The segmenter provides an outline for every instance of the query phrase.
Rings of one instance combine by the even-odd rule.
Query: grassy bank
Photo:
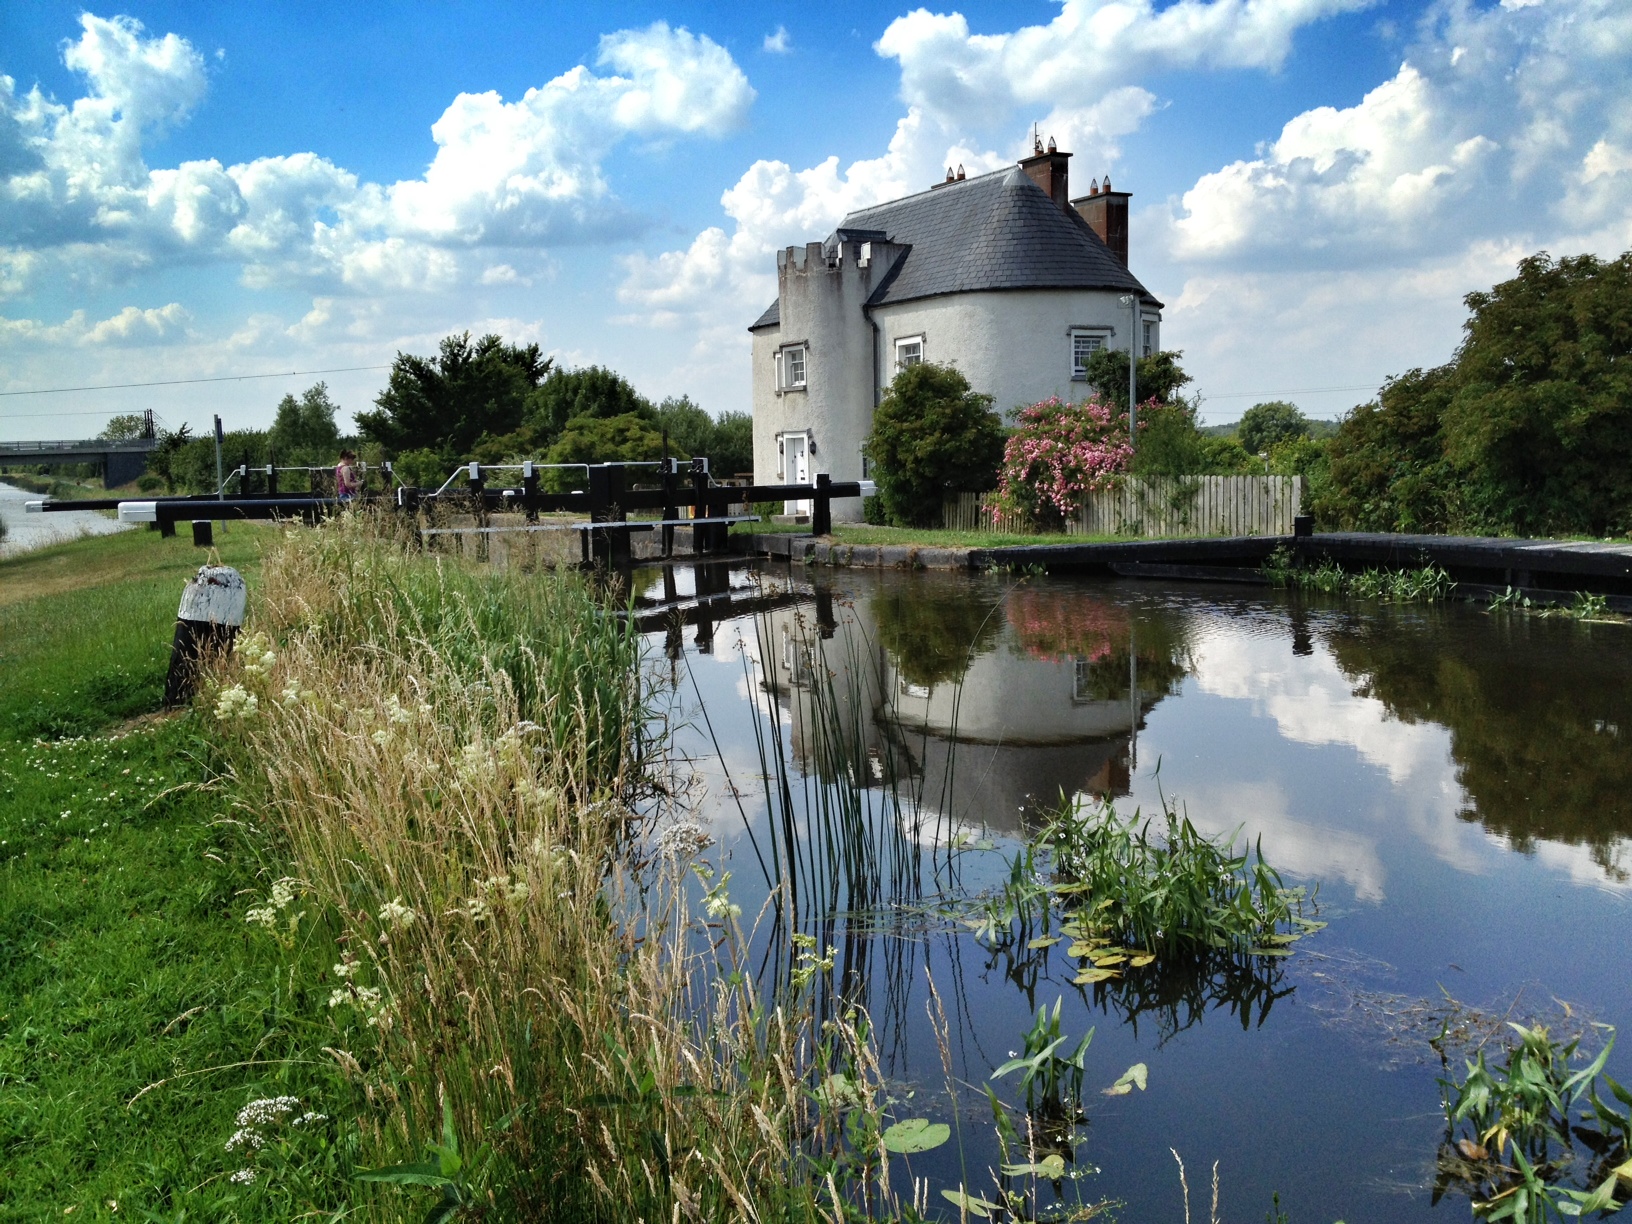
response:
[[[321,1127],[300,1134],[302,1175],[277,1199],[252,1200],[230,1177],[238,1166],[225,1147],[246,1104],[264,1096],[330,1102],[349,1093],[282,983],[289,952],[259,945],[228,919],[239,893],[257,886],[262,867],[234,827],[219,821],[223,797],[208,785],[207,751],[196,717],[142,718],[158,706],[181,583],[202,560],[191,544],[146,532],[71,542],[0,563],[0,1206],[7,1220],[144,1218],[281,1219],[337,1203],[339,1135]],[[235,528],[224,540],[224,558],[254,576],[263,532]]]

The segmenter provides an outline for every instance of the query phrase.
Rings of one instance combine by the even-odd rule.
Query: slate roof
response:
[[[1018,166],[943,186],[848,214],[840,224],[840,231],[879,231],[893,242],[911,247],[897,273],[882,284],[868,304],[879,305],[960,292],[1045,288],[1098,289],[1140,293],[1151,305],[1161,305],[1075,212],[1060,209]],[[774,302],[748,330],[780,325],[779,302]]]

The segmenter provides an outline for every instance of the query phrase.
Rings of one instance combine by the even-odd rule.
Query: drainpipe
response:
[[[880,358],[881,330],[869,308],[863,307],[865,313],[872,329],[872,345],[873,351],[872,364],[873,397],[875,410],[881,400],[881,386],[879,372]]]

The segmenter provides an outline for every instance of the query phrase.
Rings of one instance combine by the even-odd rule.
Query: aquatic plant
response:
[[[1467,1194],[1479,1219],[1528,1223],[1615,1210],[1632,1190],[1632,1113],[1623,1113],[1603,1099],[1599,1087],[1624,1106],[1632,1107],[1632,1093],[1603,1072],[1614,1043],[1613,1029],[1602,1050],[1585,1066],[1572,1070],[1580,1040],[1556,1041],[1545,1027],[1508,1024],[1517,1037],[1499,1068],[1488,1065],[1482,1049],[1466,1062],[1462,1078],[1440,1078],[1447,1130],[1440,1149],[1435,1201],[1451,1188]]]
[[[1110,801],[1081,797],[1063,802],[1036,840],[1047,849],[1055,880],[1050,891],[1072,915],[1060,932],[1074,939],[1072,953],[1093,963],[1083,971],[1089,977],[1116,972],[1123,963],[1135,968],[1186,948],[1205,947],[1244,951],[1251,955],[1284,956],[1300,938],[1325,924],[1304,917],[1305,889],[1285,887],[1279,873],[1264,860],[1260,845],[1251,853],[1235,853],[1233,839],[1217,840],[1202,835],[1187,817],[1165,801],[1159,833],[1152,834],[1153,820],[1120,817]]]
[[[1393,603],[1436,601],[1448,599],[1457,587],[1448,572],[1435,563],[1428,562],[1415,568],[1367,568],[1358,572],[1349,571],[1330,558],[1324,558],[1315,566],[1305,566],[1285,545],[1271,552],[1259,570],[1272,586]]]

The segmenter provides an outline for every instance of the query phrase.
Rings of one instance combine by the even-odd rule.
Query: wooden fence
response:
[[[1090,495],[1083,509],[1065,525],[1068,534],[1163,538],[1211,536],[1292,535],[1294,516],[1301,512],[1306,489],[1303,476],[1196,476],[1178,477],[1125,478],[1117,487]],[[944,503],[943,526],[949,530],[1024,533],[1031,529],[1025,522],[1007,515],[995,518],[986,502],[990,494],[962,493]]]

